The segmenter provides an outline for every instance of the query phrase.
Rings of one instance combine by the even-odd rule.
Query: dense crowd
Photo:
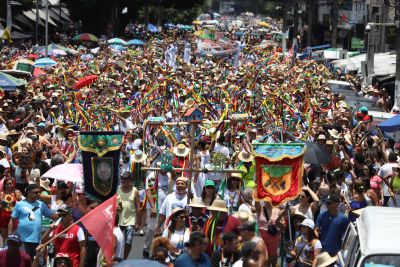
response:
[[[398,152],[392,140],[386,139],[378,129],[371,133],[373,119],[365,106],[358,111],[350,110],[344,98],[332,93],[326,82],[331,75],[326,67],[311,60],[299,61],[276,51],[274,46],[261,47],[255,38],[242,39],[235,54],[226,57],[200,56],[192,52],[203,43],[196,38],[184,41],[166,37],[162,39],[150,39],[145,46],[122,52],[103,46],[94,54],[87,49],[82,49],[76,54],[58,58],[56,66],[43,69],[44,73],[30,78],[26,88],[3,93],[0,102],[0,194],[1,202],[0,225],[3,247],[0,253],[0,266],[104,266],[108,265],[94,239],[82,225],[77,224],[45,246],[47,242],[98,205],[96,201],[85,196],[84,184],[67,182],[41,177],[50,169],[61,164],[82,162],[76,136],[79,131],[123,131],[124,137],[121,152],[119,186],[117,192],[118,214],[114,230],[113,260],[117,262],[128,258],[133,246],[143,246],[143,256],[171,266],[276,266],[282,261],[287,266],[335,266],[343,235],[349,223],[356,220],[358,210],[368,206],[398,206],[400,202],[400,179],[398,175]],[[328,163],[309,162],[304,164],[303,188],[297,198],[278,207],[268,202],[253,200],[255,187],[255,164],[252,146],[254,142],[291,142],[311,141],[324,148],[331,157]],[[11,68],[14,61],[31,57],[34,50],[2,48],[0,69]],[[194,134],[183,123],[195,107],[202,117]],[[152,127],[147,124],[150,117],[162,117],[171,125],[164,127]],[[73,89],[78,80],[90,75],[98,75],[96,80],[80,89]],[[135,234],[146,236],[144,244],[135,243]],[[233,114],[244,114],[245,119],[233,123]],[[166,156],[172,157],[171,166],[164,167]],[[213,172],[218,169],[239,170],[231,173]],[[176,170],[191,166],[202,171]],[[158,171],[142,171],[146,167],[155,167]]]

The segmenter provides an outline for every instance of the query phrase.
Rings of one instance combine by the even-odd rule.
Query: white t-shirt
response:
[[[218,143],[216,143],[214,147],[214,152],[216,152],[221,153],[226,156],[227,159],[230,159],[229,150],[226,146],[222,145],[221,145]]]
[[[187,205],[187,195],[186,195],[183,197],[178,197],[178,195],[174,192],[172,193],[167,195],[164,201],[161,206],[160,211],[159,213],[166,216],[168,219],[171,214],[173,209],[178,208],[185,208]]]
[[[178,249],[185,249],[185,248],[184,244],[189,241],[190,233],[189,229],[187,228],[184,229],[179,231],[177,230],[176,229],[174,233],[169,234],[169,230],[167,229],[164,230],[162,236],[169,239],[170,243]]]
[[[387,176],[393,174],[393,167],[397,165],[396,163],[387,163],[382,166],[381,167],[378,173],[378,176],[382,177],[380,178],[384,178]],[[384,196],[390,196],[388,187],[385,182],[383,185]]]

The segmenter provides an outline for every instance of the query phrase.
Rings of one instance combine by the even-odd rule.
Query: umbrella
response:
[[[91,54],[84,54],[81,56],[81,60],[85,61],[89,61],[93,59],[95,57]]]
[[[12,91],[16,89],[17,87],[22,86],[27,84],[27,82],[25,80],[16,78],[13,76],[0,71],[0,88],[4,89],[4,91]]]
[[[39,68],[35,68],[33,74],[34,77],[37,77],[41,75],[45,75],[47,73]]]
[[[118,267],[128,267],[137,266],[156,267],[164,267],[166,266],[156,261],[154,261],[146,259],[134,259],[130,260],[125,260],[113,266]]]
[[[89,42],[98,42],[99,40],[95,35],[88,33],[84,33],[77,35],[71,39],[74,41],[78,41]]]
[[[83,181],[83,169],[82,164],[76,163],[72,163],[70,164],[63,164],[57,165],[49,170],[44,174],[40,177],[46,178],[50,178],[63,181],[77,183],[82,183]]]
[[[91,75],[84,77],[77,81],[73,87],[73,89],[79,89],[89,85],[98,79],[98,76],[96,75]]]
[[[140,45],[140,46],[145,44],[144,42],[138,39],[133,39],[131,40],[130,40],[126,43],[129,45]]]
[[[127,49],[127,48],[121,45],[117,44],[113,44],[109,46],[111,48],[116,50],[123,51]]]
[[[127,42],[119,38],[111,38],[113,39],[109,39],[107,42],[108,44],[123,45],[127,45]]]
[[[330,153],[322,146],[316,143],[307,141],[306,143],[307,149],[305,153],[304,162],[307,163],[319,165],[322,164],[329,162],[331,159]]]
[[[57,62],[49,58],[41,58],[37,60],[36,60],[34,64],[35,67],[44,68],[53,66],[57,65]]]
[[[385,121],[384,121],[377,125],[382,131],[386,133],[387,132],[394,132],[400,130],[400,115],[397,115],[393,117]]]
[[[59,49],[51,49],[53,50],[48,50],[48,56],[66,56],[67,54],[67,52],[63,50]],[[45,55],[45,49],[44,49],[39,52],[41,55]]]

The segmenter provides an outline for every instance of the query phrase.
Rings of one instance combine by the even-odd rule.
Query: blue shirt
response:
[[[208,255],[204,253],[201,253],[200,259],[194,260],[189,253],[185,252],[179,256],[178,257],[174,263],[174,266],[177,267],[211,267],[211,263],[210,259]]]
[[[36,243],[40,242],[41,231],[42,221],[42,215],[48,218],[54,213],[42,202],[37,200],[31,203],[26,200],[23,200],[19,202],[18,201],[12,213],[12,218],[18,219],[18,223],[17,232],[20,236],[23,242]]]
[[[335,216],[330,215],[328,211],[326,211],[319,215],[317,219],[316,224],[320,229],[321,233],[320,238],[322,245],[323,250],[331,254],[332,255],[336,255],[338,251],[340,251],[341,246],[342,238],[347,228],[349,221],[347,217],[341,213],[339,213]]]

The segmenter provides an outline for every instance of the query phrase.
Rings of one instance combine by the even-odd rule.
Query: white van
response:
[[[368,207],[362,210],[361,216],[357,219],[355,223],[351,223],[348,228],[344,237],[341,250],[338,255],[341,266],[352,267],[371,267],[375,266],[384,267],[396,267],[400,266],[400,208],[376,207]]]

